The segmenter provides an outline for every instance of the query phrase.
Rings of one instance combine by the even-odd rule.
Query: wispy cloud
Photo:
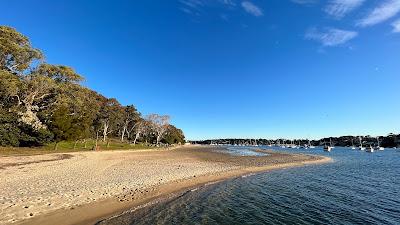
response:
[[[393,17],[398,13],[400,12],[400,0],[386,0],[384,3],[374,9],[364,18],[360,20],[357,24],[358,25],[362,27],[371,26],[385,21]]]
[[[358,33],[354,31],[343,30],[334,28],[326,28],[322,30],[322,31],[315,28],[311,28],[313,29],[309,29],[306,33],[305,38],[309,40],[313,40],[319,42],[324,46],[331,47],[340,45],[345,43],[356,37]]]
[[[236,5],[235,1],[231,0],[218,0],[219,2],[224,4],[227,5],[232,6],[236,6]]]
[[[290,0],[294,3],[304,5],[312,5],[318,2],[318,0]]]
[[[241,4],[241,5],[246,12],[253,15],[253,16],[260,17],[258,16],[263,16],[263,10],[259,7],[257,6],[253,3],[249,1],[243,1]]]
[[[201,9],[204,5],[204,2],[201,0],[179,0],[183,7],[181,7],[181,11],[186,12],[184,13],[195,15],[199,15],[199,13]]]
[[[396,21],[392,24],[393,28],[393,32],[396,33],[400,33],[400,19]]]
[[[342,18],[349,13],[362,5],[365,1],[366,0],[330,0],[330,1],[324,11],[331,16],[332,16],[337,19],[341,19]]]
[[[204,6],[204,4],[202,0],[180,0],[181,3],[186,6],[190,8],[194,8],[197,9],[202,6]]]

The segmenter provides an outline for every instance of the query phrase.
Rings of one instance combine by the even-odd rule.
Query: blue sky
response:
[[[35,47],[42,49],[49,63],[69,65],[86,77],[85,85],[109,97],[115,97],[123,104],[135,104],[143,114],[155,112],[172,115],[172,123],[183,129],[188,139],[199,139],[225,137],[282,138],[313,138],[354,134],[384,135],[390,132],[400,132],[400,0],[254,0],[250,1],[230,0],[193,0],[83,1],[24,0],[3,2],[0,24],[14,27],[29,37]]]

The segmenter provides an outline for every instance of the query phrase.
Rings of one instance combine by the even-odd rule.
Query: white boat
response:
[[[312,146],[310,140],[308,140],[308,148],[313,149],[316,147],[314,146]]]
[[[355,150],[356,148],[354,145],[353,138],[352,140],[352,148],[350,149]]]
[[[332,145],[332,139],[330,137],[330,145],[331,149],[332,149],[336,148]]]
[[[290,143],[289,148],[297,148],[297,146],[295,145],[293,140],[291,140],[291,145]]]
[[[384,149],[384,147],[381,147],[380,144],[379,137],[377,137],[377,150],[383,151]]]
[[[360,143],[359,150],[364,151],[366,150],[366,148],[362,146],[362,139],[363,138],[359,137]]]
[[[330,146],[326,145],[326,144],[325,142],[324,151],[328,152],[331,152],[332,148],[332,143],[330,139]]]
[[[366,152],[373,153],[374,151],[374,149],[371,145],[366,151]]]
[[[324,146],[324,151],[329,152],[331,152],[332,148],[331,146]]]

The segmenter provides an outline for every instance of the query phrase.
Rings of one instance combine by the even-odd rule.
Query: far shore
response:
[[[319,156],[300,154],[279,153],[267,150],[268,156],[235,156],[219,152],[219,147],[201,146],[187,146],[169,150],[152,150],[81,152],[27,156],[14,156],[0,157],[0,205],[1,209],[0,218],[0,224],[92,224],[131,209],[148,204],[162,198],[203,185],[249,174],[279,169],[332,162],[331,158]]]

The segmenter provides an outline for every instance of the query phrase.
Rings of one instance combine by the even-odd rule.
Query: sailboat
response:
[[[377,141],[378,145],[377,146],[377,150],[383,151],[384,149],[384,147],[381,147],[380,144],[379,137],[377,137]]]
[[[324,147],[324,151],[329,152],[331,152],[332,148],[333,147],[325,145]]]
[[[283,140],[283,144],[282,144],[281,148],[286,148],[286,142],[285,144],[286,140]]]
[[[373,153],[374,152],[374,148],[370,145],[370,146],[366,151],[366,152]]]
[[[360,143],[360,145],[359,150],[363,151],[367,149],[366,148],[362,146],[362,137],[359,137]]]
[[[352,150],[355,150],[357,148],[354,146],[354,142],[353,139],[351,139],[352,143]]]
[[[290,148],[297,148],[296,144],[295,144],[294,140],[291,140],[291,143]]]
[[[330,137],[330,145],[332,149],[336,148],[332,145],[332,139]]]
[[[332,148],[331,143],[331,139],[330,141],[330,145],[328,147],[328,144],[327,146],[325,142],[324,151],[329,152],[331,152]]]
[[[253,146],[258,147],[259,146],[257,142],[257,139],[254,139],[254,143]],[[251,140],[250,141],[251,143]]]
[[[308,139],[308,144],[310,149],[314,149],[316,147],[312,145],[311,144],[310,139],[309,141]]]

